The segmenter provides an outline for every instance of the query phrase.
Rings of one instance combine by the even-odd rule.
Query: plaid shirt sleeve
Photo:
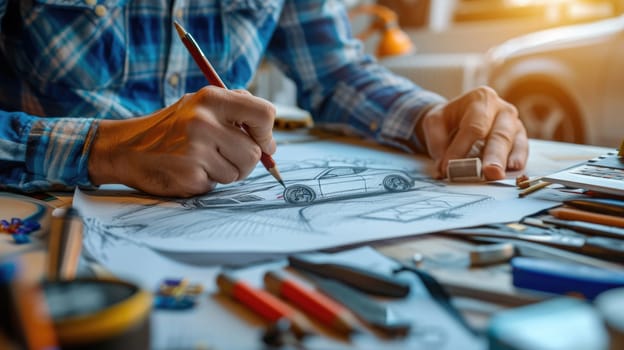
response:
[[[395,75],[376,63],[372,57],[364,54],[361,43],[353,38],[345,9],[341,1],[316,0],[312,1],[288,1],[284,8],[280,21],[269,47],[269,57],[298,85],[298,102],[301,107],[311,111],[317,125],[376,139],[377,141],[409,151],[424,152],[424,147],[413,131],[423,112],[431,106],[446,101],[443,97],[425,90],[406,79]]]
[[[46,190],[61,190],[70,189],[70,184],[86,187],[92,187],[87,170],[87,153],[95,131],[96,121],[92,119],[48,118],[38,118],[19,112],[8,112],[0,111],[0,164],[0,179],[2,183],[1,188],[28,192]]]

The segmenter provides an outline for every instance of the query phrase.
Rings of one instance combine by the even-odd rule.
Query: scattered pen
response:
[[[304,312],[311,316],[330,328],[344,334],[350,334],[357,330],[356,326],[357,322],[350,312],[341,305],[328,298],[324,295],[310,288],[305,287],[291,278],[286,277],[281,271],[270,271],[264,274],[264,281],[266,289],[272,293],[282,297],[291,302],[298,307]]]
[[[615,199],[603,198],[576,198],[574,199],[564,200],[563,204],[582,210],[603,214],[624,217],[624,201]]]
[[[624,218],[610,215],[594,213],[572,208],[566,207],[557,207],[548,211],[548,213],[556,218],[564,220],[570,220],[587,222],[599,224],[609,226],[614,226],[624,228]]]
[[[303,316],[299,314],[291,307],[273,295],[264,290],[255,288],[243,281],[236,278],[228,273],[222,272],[217,276],[217,285],[222,293],[243,304],[267,321],[273,324],[281,319],[286,319],[290,321],[293,331],[300,337],[311,334],[311,327]]]
[[[185,46],[199,67],[210,84],[226,89],[228,88],[223,82],[206,57],[201,50],[201,49],[192,36],[178,23],[174,21],[174,25],[179,36]],[[262,152],[260,160],[269,173],[285,188],[286,187],[274,160],[269,154]],[[241,128],[246,131],[246,125]]]
[[[388,297],[404,297],[408,295],[410,291],[410,284],[403,280],[382,273],[352,265],[337,263],[319,261],[304,254],[293,255],[288,257],[289,265],[296,270],[301,270],[322,277],[338,280],[361,291],[371,294]]]
[[[577,232],[583,233],[595,236],[612,237],[610,238],[624,239],[624,229],[595,223],[571,220],[561,220],[549,217],[547,218],[541,218],[544,223],[553,225],[573,230]]]
[[[542,178],[542,176],[541,176],[530,179],[528,178],[524,180],[518,182],[517,186],[521,189],[525,189],[539,182]]]
[[[534,184],[527,187],[517,195],[522,198],[530,194],[540,190],[550,185],[551,183],[549,182],[543,181],[539,181]]]
[[[408,333],[411,327],[410,320],[397,313],[393,308],[382,301],[369,296],[339,281],[321,277],[308,273],[304,273],[307,278],[312,280],[318,290],[341,304],[352,312],[367,324],[389,335],[404,335]]]

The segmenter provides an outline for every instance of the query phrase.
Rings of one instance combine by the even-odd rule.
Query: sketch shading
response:
[[[182,206],[190,208],[217,208],[235,206],[249,206],[278,204],[307,205],[317,202],[327,200],[379,194],[383,192],[393,192],[406,191],[416,187],[417,179],[403,170],[389,169],[378,169],[359,166],[335,166],[331,167],[314,167],[282,171],[284,182],[286,187],[284,188],[268,176],[262,176],[246,181],[245,186],[218,190],[204,196],[181,201]],[[418,187],[433,186],[428,182],[420,181]]]
[[[125,193],[102,189],[93,192],[77,191],[74,201],[85,217],[104,223],[97,229],[151,248],[172,252],[211,252],[215,253],[286,252],[301,251],[437,231],[492,222],[493,218],[502,222],[515,220],[519,217],[544,209],[548,203],[524,199],[519,207],[516,192],[499,186],[469,185],[451,185],[432,179],[424,169],[427,164],[416,157],[323,140],[318,142],[282,145],[277,159],[286,188],[277,183],[262,167],[257,168],[247,179],[233,184],[219,186],[209,193],[194,198],[182,199],[148,197],[126,188]]]

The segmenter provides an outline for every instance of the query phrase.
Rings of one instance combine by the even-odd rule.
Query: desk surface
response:
[[[527,168],[521,172],[508,174],[508,181],[514,181],[515,177],[521,173],[525,173],[530,176],[543,175],[594,157],[611,150],[607,148],[536,140],[530,140],[530,155]],[[466,256],[472,244],[438,237],[421,236],[390,242],[380,243],[376,245],[382,253],[401,259],[407,259],[415,253],[423,253],[432,257],[446,256],[447,261],[460,260]],[[441,279],[451,280],[455,277],[460,276],[467,281],[474,281],[487,282],[484,288],[496,291],[501,296],[510,295],[514,293],[511,286],[508,270],[501,266],[490,268],[465,270],[465,266],[456,263],[449,268],[432,267],[428,270]],[[45,259],[45,245],[41,243],[36,243],[30,246],[17,246],[12,243],[7,235],[0,235],[0,256],[11,254],[20,253],[29,261],[25,264],[27,274],[31,280],[38,280],[43,274]],[[477,328],[483,328],[491,314],[510,306],[493,303],[465,303],[458,299],[458,304]],[[24,216],[23,210],[0,202],[1,211],[5,218]],[[62,206],[71,203],[71,193],[56,193],[57,201],[50,204],[53,206]],[[298,142],[296,137],[289,133],[282,138],[276,136],[279,142]]]

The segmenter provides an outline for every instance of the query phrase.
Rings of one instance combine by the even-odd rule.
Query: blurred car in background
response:
[[[516,106],[528,132],[529,137],[616,147],[624,137],[624,15],[605,20],[544,30],[511,39],[490,49],[486,55],[477,81],[491,86],[504,98]]]

